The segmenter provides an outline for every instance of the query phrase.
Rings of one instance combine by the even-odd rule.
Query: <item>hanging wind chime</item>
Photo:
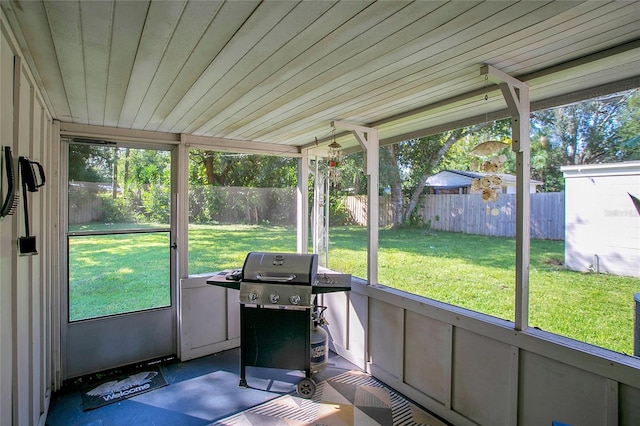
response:
[[[340,180],[340,169],[342,161],[342,154],[340,150],[341,146],[335,139],[335,127],[332,131],[332,142],[328,146],[327,171],[327,175],[329,180],[332,185],[338,184]]]
[[[476,146],[470,153],[481,158],[480,162],[476,162],[476,169],[481,172],[488,173],[484,176],[473,180],[471,186],[472,191],[476,192],[481,191],[483,201],[488,203],[497,201],[499,197],[498,192],[502,186],[502,179],[497,174],[503,171],[503,165],[507,158],[504,154],[498,155],[499,151],[508,145],[504,142],[496,140],[486,140]],[[491,209],[487,205],[487,212],[496,217],[499,213],[499,209],[495,207]],[[488,94],[485,94],[485,101],[488,101]],[[488,112],[485,120],[488,124]],[[487,82],[488,77],[484,76]]]

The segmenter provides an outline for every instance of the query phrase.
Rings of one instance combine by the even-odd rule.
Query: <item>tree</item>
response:
[[[86,144],[69,144],[69,181],[97,182],[111,182],[113,163],[112,147],[105,147]]]
[[[633,141],[640,133],[640,98],[636,89],[556,108],[534,112],[531,119],[531,158],[532,177],[544,181],[543,191],[563,191],[564,183],[561,167],[568,165],[606,163],[616,162],[640,158],[640,143]]]
[[[297,160],[293,158],[276,156],[254,155],[235,153],[229,153],[207,150],[190,150],[190,183],[200,185],[229,186],[264,187],[278,187],[295,186],[297,181]]]
[[[629,96],[626,108],[621,109],[620,116],[621,126],[619,131],[619,135],[621,139],[621,147],[624,152],[624,160],[640,160],[640,90],[636,90]]]
[[[411,224],[413,216],[428,178],[444,166],[450,168],[465,170],[470,170],[472,158],[469,153],[474,146],[485,138],[493,138],[497,137],[501,140],[509,137],[510,133],[509,120],[501,120],[491,123],[483,123],[468,127],[453,130],[440,134],[404,141],[391,146],[382,147],[381,157],[381,182],[390,189],[392,204],[393,227],[397,227],[403,224]],[[460,144],[463,149],[457,151],[452,148]],[[405,195],[409,200],[405,207],[404,202]],[[488,134],[480,134],[483,129],[487,130]]]

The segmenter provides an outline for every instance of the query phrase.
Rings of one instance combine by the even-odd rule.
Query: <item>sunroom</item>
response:
[[[0,424],[45,424],[54,393],[68,380],[127,365],[171,356],[183,362],[240,347],[238,293],[206,283],[215,272],[239,267],[248,250],[318,254],[321,266],[352,275],[350,291],[322,295],[331,351],[453,425],[526,425],[559,423],[577,425],[627,425],[640,424],[640,362],[637,357],[536,328],[530,322],[530,112],[640,87],[640,2],[480,2],[106,1],[2,1],[0,68],[3,201],[12,198],[0,223],[0,391]],[[380,270],[380,147],[505,118],[511,119],[510,148],[516,160],[515,229],[511,281],[502,283],[513,292],[507,319],[400,290]],[[358,154],[366,181],[366,226],[359,234],[354,264],[337,264],[328,212],[336,157]],[[38,191],[24,190],[24,158],[34,167]],[[150,287],[129,290],[127,275],[143,270]],[[250,173],[240,176],[240,171],[269,174],[273,185],[260,189]],[[89,176],[97,169],[111,172],[112,181]],[[158,298],[145,299],[158,280]],[[125,194],[139,194],[135,203],[127,204]],[[435,270],[423,280],[441,280]],[[107,287],[107,278],[119,279],[115,287]]]

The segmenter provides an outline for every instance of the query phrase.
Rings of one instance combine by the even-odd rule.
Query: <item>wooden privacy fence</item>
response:
[[[515,237],[516,209],[516,194],[501,194],[497,202],[487,203],[483,202],[479,194],[435,194],[423,196],[419,204],[419,214],[426,225],[435,230],[494,236]],[[531,238],[538,239],[564,240],[565,212],[564,193],[531,193]],[[366,196],[347,196],[344,201],[352,216],[354,222],[361,225],[367,225]],[[392,226],[392,216],[390,198],[380,196],[380,226]]]

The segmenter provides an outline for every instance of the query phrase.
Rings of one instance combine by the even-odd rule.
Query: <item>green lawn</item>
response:
[[[379,236],[379,282],[396,288],[512,321],[515,315],[515,239],[407,229],[395,230],[381,230]],[[581,273],[563,269],[564,241],[531,240],[529,325],[545,330],[627,354],[633,354],[634,293],[640,292],[640,279],[603,274]],[[366,263],[354,262],[354,258],[364,259],[366,251],[366,229],[352,227],[332,229],[331,234],[330,267],[360,276],[366,276]]]
[[[69,317],[71,321],[166,306],[170,305],[169,269],[169,232],[146,234],[125,234],[70,237],[69,242]]]
[[[383,229],[379,235],[379,281],[389,286],[512,321],[514,317],[515,243],[512,239],[410,229],[393,230]],[[600,274],[570,272],[562,268],[564,245],[563,241],[548,241],[532,240],[531,245],[530,288],[530,325],[630,355],[633,350],[633,331],[634,293],[640,292],[640,279]],[[116,289],[134,287],[125,299],[157,298],[159,305],[169,297],[165,286],[153,286],[167,276],[164,259],[146,259],[143,254],[155,244],[169,244],[165,241],[144,240],[154,234],[140,234],[135,240],[97,240],[90,244],[81,240],[97,237],[75,237],[71,248],[73,254],[82,254],[70,267],[70,275],[73,279],[71,293],[79,296],[71,308],[91,313],[103,305],[121,306],[122,300],[109,302]],[[241,266],[248,251],[295,251],[295,229],[282,227],[229,225],[191,225],[189,233],[189,261],[190,275]],[[359,227],[337,227],[331,229],[329,264],[331,268],[362,277],[366,277],[366,229]],[[137,259],[134,265],[105,264],[103,253],[117,254],[135,249]],[[91,283],[91,278],[102,274],[116,275],[113,283]],[[101,295],[96,305],[94,294]],[[161,251],[161,256],[168,256],[168,252]]]

